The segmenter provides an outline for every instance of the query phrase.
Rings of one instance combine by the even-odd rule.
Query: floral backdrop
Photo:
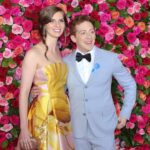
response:
[[[0,149],[14,150],[19,132],[18,98],[21,74],[21,63],[26,52],[35,44],[39,42],[40,38],[38,30],[38,14],[41,9],[42,8],[48,5],[57,4],[61,3],[66,5],[67,9],[68,22],[77,15],[83,14],[90,15],[95,20],[96,34],[96,45],[110,51],[118,53],[121,60],[131,73],[135,79],[138,87],[137,92],[137,100],[132,113],[130,120],[127,122],[126,127],[121,130],[116,130],[115,134],[116,136],[116,150],[150,150],[150,10],[150,0],[73,0],[0,0],[0,73]],[[123,98],[123,89],[114,80],[112,90],[117,113],[119,114]],[[62,37],[60,40],[60,45],[63,57],[72,51],[74,47],[69,38],[69,28],[66,31],[67,38]]]

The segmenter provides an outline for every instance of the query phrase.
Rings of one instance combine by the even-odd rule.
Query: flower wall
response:
[[[150,10],[150,1],[146,0],[78,0],[13,0],[0,0],[0,75],[0,150],[3,149],[13,150],[16,144],[19,131],[18,99],[21,74],[21,63],[26,52],[35,44],[39,42],[40,38],[38,30],[38,14],[41,8],[49,5],[61,3],[65,4],[67,7],[68,22],[77,15],[83,14],[90,15],[95,20],[96,34],[96,45],[107,50],[117,52],[121,60],[131,73],[135,79],[138,87],[137,92],[137,100],[130,119],[122,130],[116,130],[116,149],[121,150],[150,150]],[[114,80],[112,90],[117,113],[119,114],[123,99],[123,89]],[[62,55],[66,55],[72,51],[75,47],[71,42],[69,38],[69,28],[66,31],[67,38],[62,37],[60,40],[60,44],[62,51]]]

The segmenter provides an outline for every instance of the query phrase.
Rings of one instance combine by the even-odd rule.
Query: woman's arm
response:
[[[22,141],[24,145],[25,143],[28,148],[30,144],[30,136],[31,136],[28,129],[28,122],[27,118],[28,106],[28,99],[31,87],[33,80],[33,79],[37,65],[37,59],[36,52],[33,50],[29,50],[31,51],[28,51],[24,59],[22,66],[22,74],[21,83],[19,99],[19,106],[20,122],[20,126],[21,130],[20,137],[21,143]]]

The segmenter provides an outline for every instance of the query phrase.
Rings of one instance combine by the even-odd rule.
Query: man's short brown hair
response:
[[[73,19],[70,25],[70,35],[75,35],[76,31],[76,25],[78,25],[86,21],[92,23],[93,27],[94,25],[94,21],[89,17],[91,16],[83,15],[78,15],[80,16],[76,16],[75,19]]]

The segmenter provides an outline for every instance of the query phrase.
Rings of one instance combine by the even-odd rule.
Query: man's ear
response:
[[[76,43],[76,39],[75,35],[71,35],[71,37],[70,37],[73,43]]]

